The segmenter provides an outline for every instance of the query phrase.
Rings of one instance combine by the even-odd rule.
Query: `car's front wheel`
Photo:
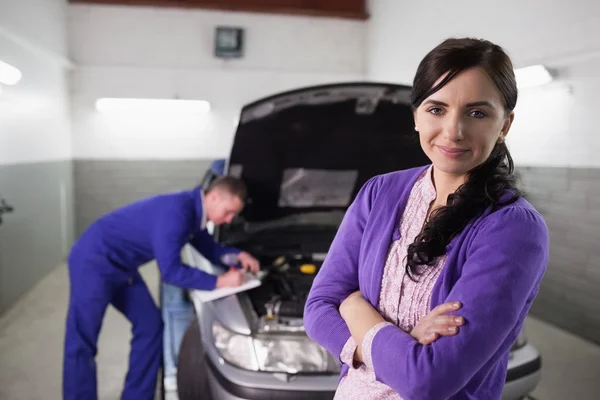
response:
[[[177,364],[177,388],[179,400],[212,400],[208,379],[208,367],[206,364],[201,338],[198,319],[194,318],[192,322],[188,327],[183,337],[180,348]]]

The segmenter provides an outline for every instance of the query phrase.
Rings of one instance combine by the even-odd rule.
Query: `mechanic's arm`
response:
[[[213,264],[222,267],[231,267],[222,263],[222,257],[227,254],[234,254],[238,255],[242,252],[238,249],[218,244],[206,229],[193,236],[195,237],[189,243],[209,261]]]
[[[371,366],[378,381],[382,382],[393,388],[404,398],[429,400],[448,398],[463,388],[482,366],[498,351],[508,351],[516,338],[537,291],[548,261],[548,232],[545,224],[539,215],[529,210],[515,207],[498,211],[484,220],[470,247],[461,275],[445,301],[462,303],[462,309],[456,314],[464,317],[465,323],[456,336],[441,337],[430,345],[422,345],[408,333],[389,323],[383,323],[374,316],[370,323],[376,332],[365,333],[365,325],[355,317],[346,317],[351,329],[363,337],[354,338],[362,347],[362,355],[367,367]],[[371,304],[359,303],[363,311]],[[343,315],[353,315],[348,312]]]
[[[188,242],[187,229],[191,216],[186,215],[183,211],[172,210],[173,212],[164,214],[159,216],[152,239],[155,258],[156,258],[163,281],[169,284],[189,289],[212,290],[216,287],[217,277],[183,263],[181,257],[182,246]]]
[[[363,233],[379,183],[376,178],[371,178],[361,189],[352,204],[348,209],[332,243],[327,256],[314,281],[306,302],[304,317],[304,322],[307,335],[313,340],[321,345],[342,362],[352,365],[351,356],[343,356],[354,352],[355,345],[351,338],[350,332],[338,309],[343,300],[352,293],[359,289],[358,274],[358,261]]]

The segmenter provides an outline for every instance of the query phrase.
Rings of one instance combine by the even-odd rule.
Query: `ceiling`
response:
[[[155,6],[181,8],[198,8],[222,10],[269,13],[344,18],[364,20],[368,18],[366,7],[366,0],[70,0],[71,3],[103,4],[137,6]]]

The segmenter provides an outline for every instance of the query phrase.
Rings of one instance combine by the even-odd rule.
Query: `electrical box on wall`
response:
[[[227,27],[221,26],[216,28],[215,37],[215,56],[219,58],[240,58],[243,56],[244,36],[244,29],[237,27]]]

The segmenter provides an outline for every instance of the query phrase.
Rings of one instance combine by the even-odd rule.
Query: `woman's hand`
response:
[[[352,311],[354,309],[358,306],[366,304],[370,305],[364,298],[359,290],[350,295],[340,304],[339,311],[343,319],[346,319],[345,315],[349,315]]]
[[[362,344],[365,334],[372,328],[378,324],[385,321],[375,308],[362,295],[360,291],[356,291],[347,297],[340,305],[339,310],[340,314],[346,323],[352,336],[357,344],[357,348],[354,355],[354,360],[359,363],[363,363]]]
[[[458,334],[458,327],[464,323],[464,319],[459,316],[445,315],[461,308],[461,304],[457,302],[448,302],[440,305],[436,307],[419,321],[410,334],[423,345],[427,345],[432,343],[442,336],[452,336]]]

